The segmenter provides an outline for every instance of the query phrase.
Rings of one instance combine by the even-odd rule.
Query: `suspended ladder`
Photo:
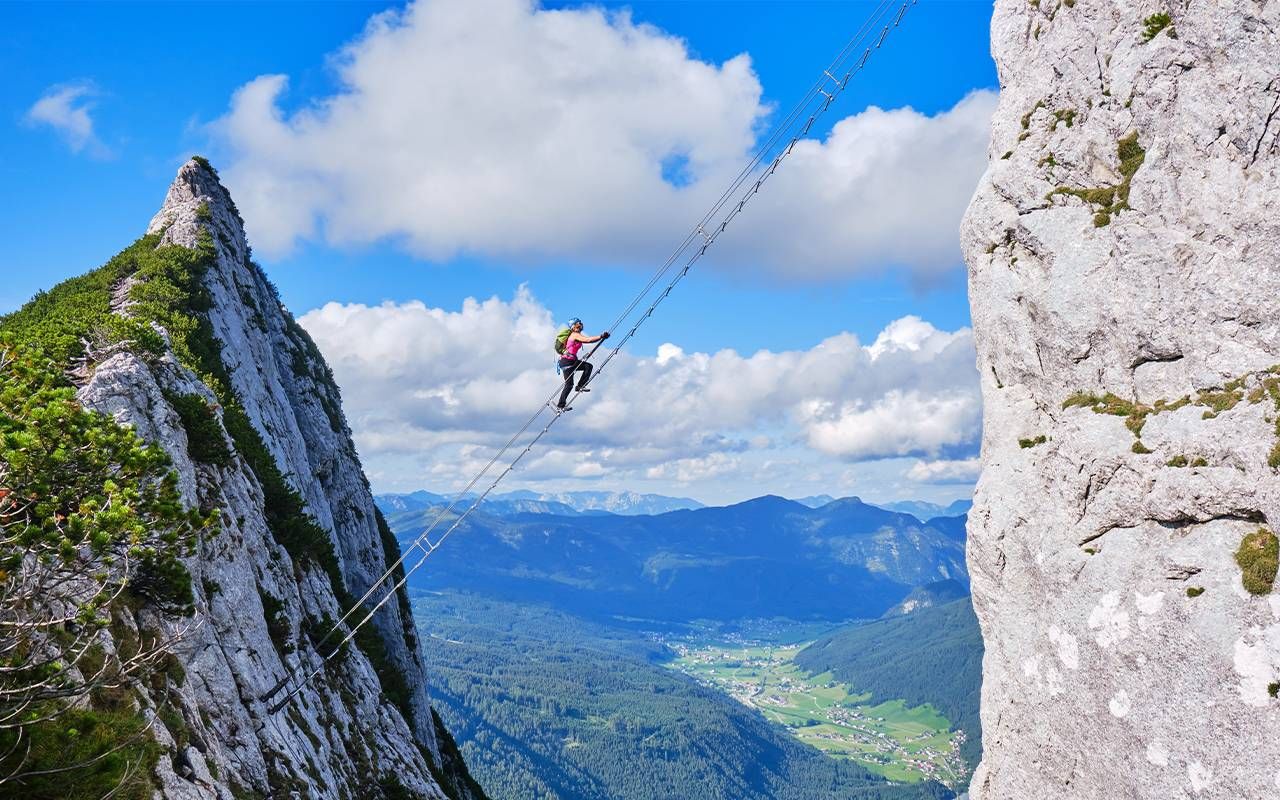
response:
[[[606,330],[616,331],[629,321],[631,326],[595,370],[591,381],[595,383],[615,357],[734,220],[844,90],[851,79],[865,67],[874,50],[879,49],[916,0],[881,0],[868,18],[802,98],[771,134],[669,257],[653,272],[648,281]],[[562,388],[559,384],[552,393],[449,503],[435,514],[430,523],[315,645],[321,661],[309,671],[286,668],[286,676],[261,697],[273,714],[283,709],[344,647],[406,583],[409,577],[430,557],[556,424],[563,415],[553,407],[553,401]],[[432,534],[530,430],[536,431],[478,496],[433,540]],[[631,319],[644,300],[670,274],[669,280],[641,314]],[[590,361],[603,342],[598,341],[582,360]],[[323,645],[339,634],[340,638],[326,655]],[[416,558],[398,579],[394,574],[412,558]],[[381,596],[371,608],[364,604],[381,592]],[[575,389],[568,403],[577,400],[582,392]],[[343,632],[343,625],[356,616],[357,620]]]

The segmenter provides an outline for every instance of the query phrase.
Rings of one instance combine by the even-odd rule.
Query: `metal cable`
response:
[[[671,255],[651,276],[645,285],[607,330],[614,330],[627,318],[700,234],[705,235],[705,226],[783,137],[829,80],[835,82],[834,74],[895,0],[881,0],[877,7],[782,122],[775,126],[773,132]],[[389,566],[336,622],[316,646],[324,645],[347,619],[359,609],[388,578],[406,561],[412,550],[419,548],[426,552],[430,549],[421,547],[424,541],[431,546],[429,536],[444,518],[453,510],[523,434],[536,422],[562,387],[557,387],[524,424],[493,456],[468,484],[456,493],[447,505],[439,511],[431,522],[401,554],[397,561]],[[264,696],[274,696],[288,679],[288,675]],[[840,83],[841,90],[850,77],[849,72]],[[598,345],[582,360],[590,360]],[[777,168],[778,160],[774,161],[769,174]],[[899,14],[899,21],[906,8],[905,3]],[[859,70],[865,63],[865,57],[858,66]]]
[[[796,107],[780,125],[668,259],[660,266],[610,327],[610,331],[623,323],[693,244],[697,249],[594,371],[591,380],[598,378],[683,278],[740,213],[818,119],[846,88],[850,79],[864,68],[873,50],[882,46],[891,28],[899,25],[908,8],[919,0],[906,0],[898,7],[895,0],[883,0]],[[435,528],[549,408],[557,393],[563,391],[563,384],[557,387],[542,405],[432,521],[336,623],[316,646],[317,652],[359,608],[366,611],[326,656],[322,651],[320,664],[300,679],[283,698],[270,707],[270,714],[281,710],[350,641],[405,584],[409,578],[469,516],[552,428],[562,415],[556,412],[477,498],[452,523],[433,543],[428,536]],[[878,39],[841,78],[836,78],[846,59],[894,6],[898,8],[895,18],[878,32]],[[769,152],[783,140],[790,129],[819,95],[824,98],[767,169],[755,172]],[[401,576],[371,609],[363,606],[415,549],[423,551],[421,557]],[[709,232],[706,225],[723,209],[735,192],[748,182],[753,174],[759,174],[755,181]],[[268,700],[286,687],[295,673],[286,669],[286,676],[260,699]],[[596,343],[581,361],[589,361],[604,341]],[[583,391],[578,387],[567,402],[575,402]]]

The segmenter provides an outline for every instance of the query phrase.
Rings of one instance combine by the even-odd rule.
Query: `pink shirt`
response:
[[[578,354],[583,342],[574,339],[572,335],[571,335],[565,344],[564,358],[573,360],[577,360]]]

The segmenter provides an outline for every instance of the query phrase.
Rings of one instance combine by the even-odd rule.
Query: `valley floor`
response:
[[[734,700],[725,687],[672,668],[674,644],[731,640],[741,635],[743,645],[766,640],[786,648],[754,659],[790,658],[797,638],[812,639],[830,626],[767,623],[723,625],[686,624],[660,631],[643,620],[592,622],[536,604],[505,602],[462,592],[418,592],[413,599],[433,686],[434,704],[457,739],[469,768],[494,800],[727,800],[941,800],[954,794],[939,782],[923,780],[923,767],[892,773],[888,763],[904,753],[913,760],[927,760],[922,750],[945,747],[947,722],[928,709],[904,710],[899,700],[871,710],[857,704],[845,688],[807,682],[793,665],[737,667],[741,681],[750,682],[748,669],[762,669],[769,695],[778,690],[778,703],[766,711]],[[881,752],[854,737],[855,714],[869,717],[870,740],[880,732],[894,744]],[[807,722],[815,735],[827,730],[833,738],[798,738],[791,733]]]
[[[873,772],[894,781],[913,782],[931,779],[955,788],[968,773],[959,751],[966,733],[952,730],[951,723],[929,705],[908,708],[900,699],[869,706],[870,694],[857,694],[853,688],[835,681],[829,673],[810,676],[791,661],[805,645],[776,646],[738,642],[688,642],[670,641],[665,643],[680,655],[668,665],[708,685],[726,692],[744,705],[757,709],[769,720],[785,726],[796,738],[834,757],[850,758]]]

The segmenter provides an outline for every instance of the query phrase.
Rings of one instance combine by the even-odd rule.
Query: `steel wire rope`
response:
[[[775,126],[773,132],[671,255],[650,277],[645,285],[607,330],[614,330],[624,321],[668,271],[732,195],[746,181],[768,153],[781,141],[828,81],[836,81],[835,75],[844,61],[897,0],[882,0],[874,10],[782,122]],[[544,412],[561,387],[557,387],[538,409],[494,455],[466,486],[456,493],[447,505],[437,513],[430,523],[401,554],[397,561],[388,567],[334,624],[316,646],[324,645],[347,619],[359,609],[407,559],[413,549],[420,548],[423,540],[430,544],[429,536],[439,524],[444,519]],[[264,696],[273,696],[289,680],[287,676]],[[840,90],[851,77],[851,72],[839,84]],[[598,345],[582,360],[589,361]]]
[[[472,481],[447,508],[438,514],[431,527],[416,539],[396,563],[374,584],[361,601],[353,606],[343,618],[348,618],[377,588],[379,584],[407,559],[408,552],[415,547],[423,550],[422,556],[372,609],[366,609],[367,615],[354,625],[328,656],[322,655],[321,666],[303,678],[302,683],[272,708],[272,712],[277,711],[313,677],[323,669],[323,664],[340,652],[342,647],[354,637],[360,627],[368,623],[385,604],[405,583],[409,575],[416,571],[453,531],[457,529],[469,514],[477,508],[483,501],[532,449],[535,444],[548,432],[560,415],[555,415],[490,485],[454,522],[433,544],[426,536],[438,522],[496,461],[499,456],[519,437],[546,408],[545,403],[525,425]],[[686,264],[663,292],[651,305],[623,339],[617,345],[595,373],[600,375],[629,339],[633,337],[645,320],[651,316],[663,299],[665,299],[696,262],[725,229],[728,223],[742,211],[749,199],[757,193],[766,179],[772,175],[783,158],[788,155],[800,137],[806,134],[818,116],[825,112],[847,85],[849,78],[864,67],[872,49],[868,48],[857,66],[846,74],[842,80],[836,80],[828,69],[823,75],[832,80],[836,85],[832,93],[822,92],[827,99],[808,120],[800,133],[794,137],[786,150],[756,182],[752,189],[743,196],[712,234],[706,234],[701,225],[695,232],[703,235],[705,240],[703,245]],[[899,24],[909,6],[915,4],[919,0],[910,0],[901,6],[892,26]],[[889,31],[890,25],[881,30],[876,48],[882,45]],[[287,675],[264,699],[279,691],[291,676]],[[601,345],[597,343],[583,360],[589,360]],[[573,393],[574,401],[582,394],[580,389]],[[882,9],[892,6],[892,2],[882,3]],[[423,548],[420,543],[425,540],[430,547]],[[321,642],[328,639],[337,625]],[[688,248],[682,245],[677,254]],[[637,299],[631,305],[632,310],[638,303]],[[883,15],[883,9],[875,19]],[[659,276],[667,270],[659,270]],[[736,183],[741,186],[742,181]]]
[[[880,30],[874,49],[882,47],[891,27],[897,27],[908,8],[919,0],[906,0],[898,7],[897,0],[884,0],[700,222],[655,273],[610,328],[622,324],[700,234],[704,241],[593,373],[594,381],[774,173],[802,136],[807,134],[816,120],[827,110],[848,85],[849,80],[865,67],[873,48],[868,47],[855,67],[847,71],[843,78],[834,77],[851,51],[866,38],[890,8],[899,7],[893,22]],[[322,672],[325,664],[340,652],[424,563],[525,457],[563,414],[557,412],[477,498],[457,518],[433,544],[428,536],[439,523],[547,409],[557,392],[564,391],[559,386],[474,478],[435,516],[430,526],[416,537],[395,562],[370,587],[365,594],[351,606],[315,646],[317,651],[357,609],[365,609],[365,616],[353,625],[328,655],[321,652],[320,664],[268,710],[272,714],[282,709],[313,678]],[[826,98],[710,234],[705,226],[723,207],[736,190],[745,184],[764,157],[786,134],[819,93]],[[422,555],[371,609],[362,605],[406,562],[411,551],[416,548],[422,550]],[[287,669],[285,677],[260,699],[268,700],[287,685],[294,672]],[[598,342],[581,361],[589,361],[604,342]],[[577,388],[568,402],[575,402],[585,389]],[[823,90],[830,80],[832,91]]]

